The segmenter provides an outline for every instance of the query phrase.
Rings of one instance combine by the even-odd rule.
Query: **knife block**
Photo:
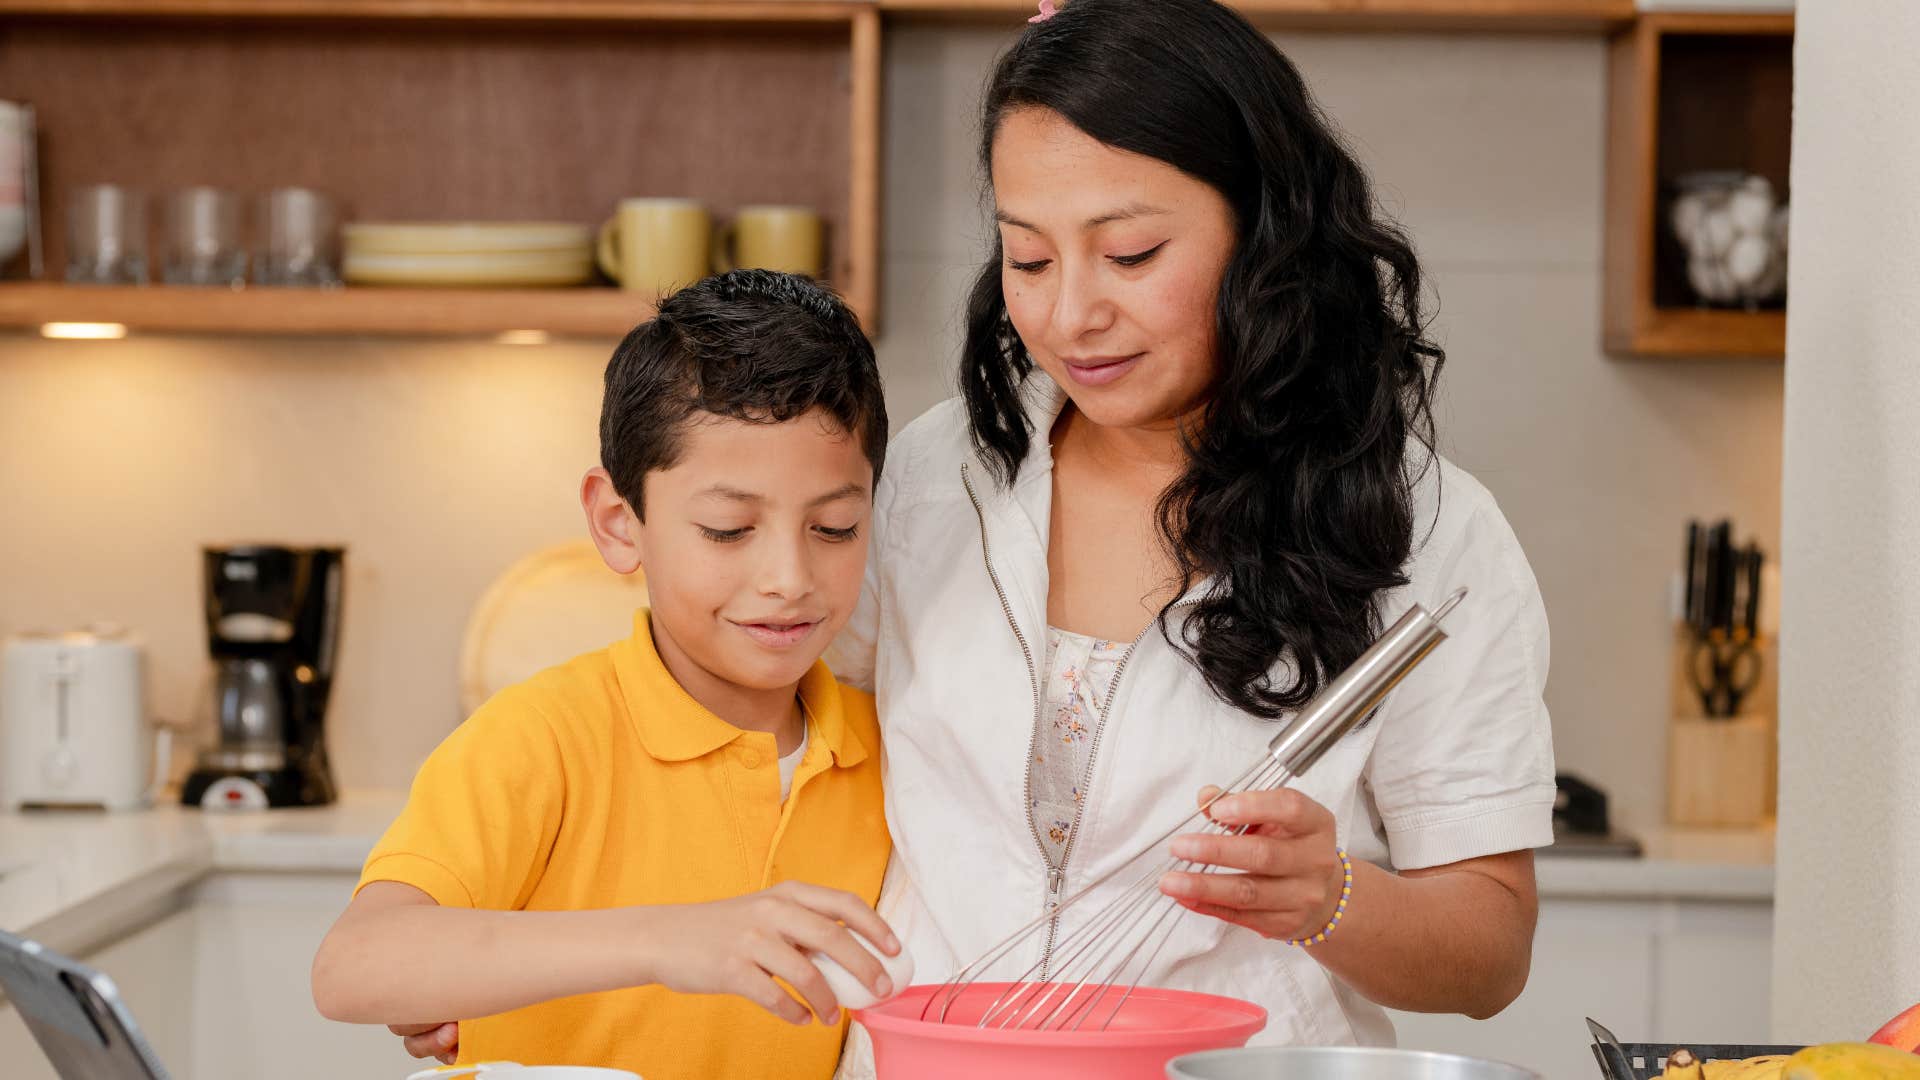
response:
[[[1667,781],[1667,817],[1670,825],[1698,827],[1754,827],[1768,822],[1774,815],[1777,784],[1777,741],[1775,721],[1777,642],[1765,636],[1756,644],[1763,666],[1760,680],[1743,704],[1741,715],[1729,718],[1706,717],[1687,673],[1695,641],[1684,626],[1675,627],[1672,711],[1668,742]]]

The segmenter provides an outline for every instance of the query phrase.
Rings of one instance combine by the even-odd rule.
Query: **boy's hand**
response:
[[[389,1030],[395,1035],[403,1037],[403,1044],[407,1052],[415,1058],[434,1058],[443,1064],[452,1065],[458,1056],[458,1024],[454,1022],[439,1023],[389,1025]]]
[[[878,996],[890,996],[893,989],[880,961],[853,939],[849,926],[893,956],[901,947],[888,926],[859,898],[847,892],[788,881],[758,893],[714,902],[637,909],[644,919],[649,980],[686,993],[727,993],[744,997],[793,1024],[805,1024],[809,1010],[773,981],[777,977],[794,987],[824,1024],[838,1023],[839,1004],[816,965],[804,955],[811,949],[833,958]]]

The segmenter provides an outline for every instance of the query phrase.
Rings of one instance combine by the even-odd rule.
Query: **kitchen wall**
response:
[[[398,786],[456,719],[454,666],[463,619],[490,579],[520,554],[580,531],[572,489],[593,458],[599,372],[608,346],[415,345],[387,342],[153,340],[80,344],[17,338],[0,341],[0,632],[112,618],[143,630],[151,642],[155,709],[179,717],[192,707],[202,667],[196,551],[202,541],[253,537],[349,543],[352,571],[332,743],[348,786]],[[1554,623],[1555,659],[1550,695],[1560,761],[1612,789],[1625,817],[1648,823],[1660,815],[1669,664],[1666,592],[1686,515],[1731,514],[1777,551],[1782,370],[1777,362],[1630,363],[1606,359],[1598,349],[1605,77],[1600,38],[1327,34],[1280,36],[1375,175],[1384,204],[1408,225],[1431,277],[1436,335],[1450,353],[1440,414],[1446,451],[1496,493],[1533,561]],[[1009,35],[997,29],[906,26],[888,31],[885,332],[879,346],[897,426],[949,392],[960,297],[984,238],[970,122],[987,65]]]
[[[1911,552],[1919,534],[1920,376],[1913,344],[1920,331],[1920,222],[1911,197],[1920,181],[1920,130],[1910,120],[1920,105],[1920,76],[1912,66],[1910,43],[1920,36],[1920,8],[1902,0],[1865,0],[1852,6],[1804,5],[1797,31],[1793,187],[1808,196],[1808,213],[1793,222],[1795,311],[1787,343],[1793,371],[1786,390],[1785,537],[1797,569],[1786,599],[1781,741],[1781,816],[1774,960],[1773,1037],[1786,1042],[1857,1038],[1920,999],[1920,802],[1914,794],[1915,764],[1920,758],[1920,574]]]

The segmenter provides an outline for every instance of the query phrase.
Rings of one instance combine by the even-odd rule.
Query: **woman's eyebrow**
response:
[[[1168,209],[1142,203],[1135,202],[1095,216],[1083,223],[1082,230],[1091,230],[1110,223],[1144,217],[1165,215],[1172,212]],[[1043,232],[1040,228],[1003,210],[996,209],[995,218],[997,222],[1039,234]]]

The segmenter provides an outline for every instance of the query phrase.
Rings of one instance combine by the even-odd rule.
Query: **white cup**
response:
[[[406,1080],[436,1080],[464,1076],[498,1075],[503,1080],[642,1080],[637,1074],[626,1070],[587,1066],[525,1066],[509,1061],[494,1061],[462,1066],[440,1066],[419,1071],[409,1076]]]

